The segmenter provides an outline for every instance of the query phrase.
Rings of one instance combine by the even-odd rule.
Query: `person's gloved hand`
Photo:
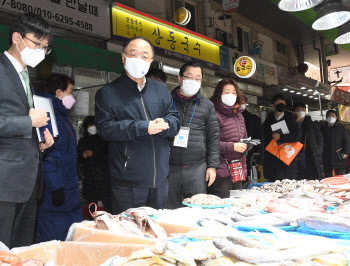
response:
[[[52,198],[52,204],[56,207],[58,207],[64,204],[65,198],[64,188],[61,188],[51,192]]]

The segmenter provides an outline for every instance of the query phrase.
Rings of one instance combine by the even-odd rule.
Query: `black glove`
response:
[[[52,196],[52,204],[57,207],[58,207],[64,204],[65,198],[64,188],[61,188],[51,192]]]

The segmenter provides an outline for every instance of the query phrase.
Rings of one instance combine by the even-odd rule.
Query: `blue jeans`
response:
[[[136,188],[132,187],[120,186],[112,185],[112,214],[115,215],[123,212],[130,208],[135,208],[145,206],[151,207],[157,209],[162,209],[166,208],[168,196],[168,182],[166,179],[163,184],[156,188]]]

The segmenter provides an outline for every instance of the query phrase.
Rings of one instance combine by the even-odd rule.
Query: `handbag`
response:
[[[268,146],[264,149],[266,150],[279,159],[284,163],[289,166],[294,159],[300,151],[304,145],[299,142],[289,143],[284,143],[280,145],[278,145],[276,141],[272,139]]]
[[[230,163],[225,159],[223,155],[221,155],[223,158],[228,167],[228,169],[232,179],[232,182],[235,183],[239,181],[245,181],[246,179],[244,172],[242,159],[238,159],[230,161]]]

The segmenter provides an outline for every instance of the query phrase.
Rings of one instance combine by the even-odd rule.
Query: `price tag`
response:
[[[189,127],[181,127],[179,132],[178,135],[175,136],[174,141],[174,146],[176,147],[180,147],[187,148],[189,135],[190,129]]]

